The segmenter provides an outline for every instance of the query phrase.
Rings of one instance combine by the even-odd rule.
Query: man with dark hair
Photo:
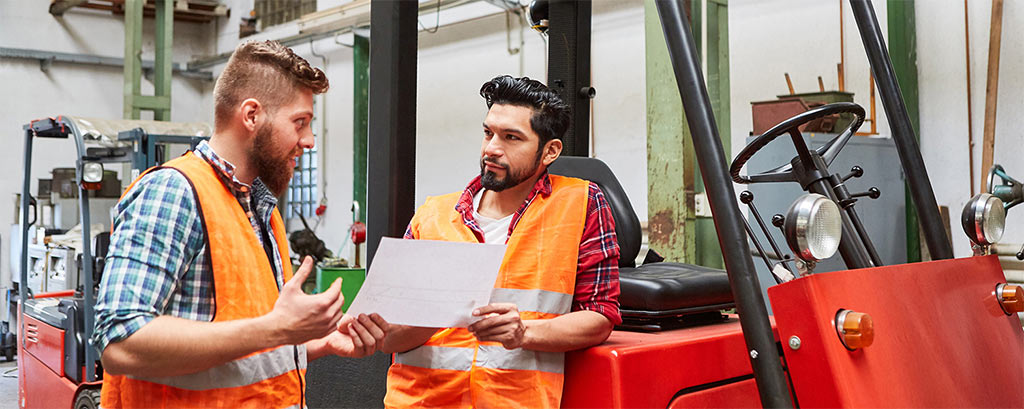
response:
[[[375,353],[387,324],[377,316],[344,317],[339,281],[322,294],[306,296],[300,288],[313,267],[308,256],[293,277],[283,221],[276,208],[276,197],[286,190],[295,166],[295,158],[315,144],[310,126],[313,95],[325,92],[329,85],[324,73],[276,41],[243,43],[236,49],[215,85],[215,132],[208,143],[202,142],[194,151],[144,173],[130,186],[116,207],[110,246],[96,306],[96,331],[91,343],[101,351],[104,371],[101,406],[106,408],[209,407],[305,407],[304,385],[307,361],[329,354],[357,357]]]
[[[563,389],[564,352],[602,343],[621,320],[618,308],[618,250],[610,207],[596,183],[548,174],[547,167],[561,154],[563,136],[570,124],[569,107],[551,90],[534,79],[499,76],[484,84],[480,92],[489,109],[483,124],[483,138],[480,161],[481,173],[463,191],[428,199],[416,213],[407,230],[405,238],[508,244],[490,304],[472,311],[480,320],[466,328],[426,328],[391,325],[382,350],[396,354],[389,372],[386,407],[558,407]]]

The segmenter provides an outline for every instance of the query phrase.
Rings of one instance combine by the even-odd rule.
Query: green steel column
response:
[[[126,0],[124,5],[125,15],[124,92],[123,116],[127,119],[140,119],[142,110],[154,111],[154,120],[170,120],[171,72],[172,74],[174,0],[156,0],[156,28],[155,33],[156,57],[153,69],[154,77],[154,95],[141,95],[142,65],[142,52],[143,0]]]
[[[649,246],[671,261],[692,263],[695,259],[695,230],[690,222],[694,220],[694,162],[692,154],[692,140],[686,124],[681,101],[658,14],[653,0],[645,0],[645,27],[647,134],[648,210]]]
[[[356,35],[354,39],[353,54],[354,82],[353,91],[353,200],[358,202],[365,209],[366,203],[367,168],[368,101],[369,75],[369,38]],[[365,210],[360,215],[360,221],[365,221]]]
[[[124,84],[123,93],[124,97],[123,112],[124,119],[140,119],[140,109],[134,105],[135,96],[141,93],[141,59],[143,11],[143,0],[126,0],[124,4],[125,18]]]
[[[887,0],[888,47],[891,60],[915,134],[920,139],[917,59],[916,40],[916,26],[914,0]],[[922,260],[918,218],[909,189],[905,188],[907,262],[917,262]]]
[[[709,96],[725,152],[731,157],[729,56],[728,33],[728,0],[707,0],[707,32],[706,73]],[[696,222],[696,264],[716,268],[724,268],[724,261],[712,217],[697,217]],[[697,167],[695,184],[697,192],[704,192],[704,185]]]
[[[155,18],[156,22],[155,39],[156,54],[154,68],[154,95],[162,100],[160,108],[154,109],[154,119],[161,121],[171,121],[170,108],[171,85],[172,73],[174,10],[174,0],[157,0]]]

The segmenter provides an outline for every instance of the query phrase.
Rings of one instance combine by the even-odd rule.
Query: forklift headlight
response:
[[[804,194],[792,204],[787,213],[784,226],[785,236],[792,251],[805,261],[817,261],[831,257],[837,250],[841,239],[842,227],[842,220],[838,206],[830,199],[819,194]]]
[[[102,181],[104,169],[102,164],[97,162],[88,162],[83,165],[83,172],[82,179],[84,183],[98,183]]]
[[[961,219],[964,231],[975,244],[982,245],[990,245],[999,241],[1003,235],[1005,223],[1005,211],[1002,200],[990,193],[980,193],[972,198],[964,207]]]

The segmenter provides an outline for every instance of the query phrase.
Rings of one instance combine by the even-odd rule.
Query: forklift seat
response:
[[[621,293],[619,299],[621,312],[625,321],[632,319],[647,322],[661,318],[677,317],[699,313],[712,313],[735,306],[726,272],[722,270],[675,262],[648,262],[636,267],[635,261],[641,245],[642,233],[639,221],[621,185],[608,166],[601,159],[563,156],[550,165],[548,170],[552,174],[581,178],[596,183],[602,190],[612,210],[617,238],[620,249],[619,270]]]

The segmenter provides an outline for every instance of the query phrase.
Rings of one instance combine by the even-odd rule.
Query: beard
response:
[[[495,192],[499,192],[518,185],[526,181],[535,174],[540,162],[541,156],[539,153],[532,167],[528,169],[512,169],[508,163],[502,163],[497,160],[487,156],[483,156],[480,161],[481,175],[481,182],[484,188]],[[496,173],[486,169],[485,163],[504,168],[506,176],[503,178],[499,178]]]
[[[265,123],[257,130],[253,146],[250,152],[250,157],[256,170],[257,176],[277,197],[284,194],[293,175],[294,170],[289,161],[300,153],[293,150],[281,153],[275,152],[274,147],[274,133],[270,125]]]

